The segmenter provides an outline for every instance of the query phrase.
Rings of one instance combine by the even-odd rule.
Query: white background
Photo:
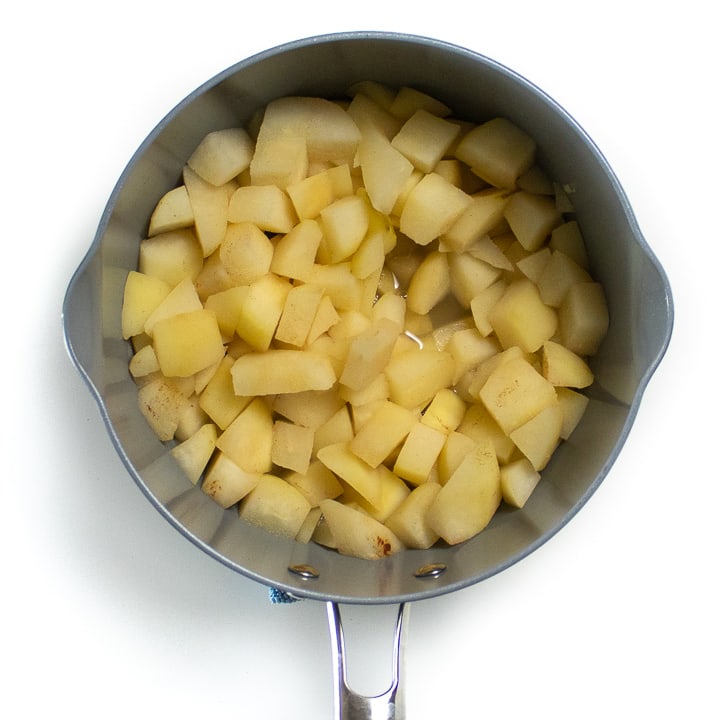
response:
[[[624,452],[593,499],[561,533],[527,560],[476,587],[414,605],[409,628],[407,667],[408,719],[449,717],[538,718],[718,718],[717,692],[719,631],[718,554],[718,264],[717,183],[718,153],[717,73],[720,61],[708,3],[692,0],[682,3],[615,2],[409,3],[369,0],[359,3],[126,2],[94,3],[29,3],[3,14],[1,139],[3,395],[1,542],[0,717],[19,719],[71,715],[75,718],[295,718],[331,718],[330,657],[323,605],[313,602],[273,607],[264,588],[216,564],[175,532],[144,499],[116,458],[91,397],[65,355],[59,314],[65,287],[91,242],[104,205],[128,158],[166,112],[207,78],[257,51],[304,36],[343,30],[395,30],[437,37],[477,50],[520,72],[560,102],[593,137],[622,181],[646,237],[670,276],[676,305],[676,325],[670,349],[651,383]],[[368,641],[380,636],[370,617],[359,626]]]

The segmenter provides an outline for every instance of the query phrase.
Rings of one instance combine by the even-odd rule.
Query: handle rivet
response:
[[[417,569],[414,574],[416,578],[435,578],[442,574],[448,567],[443,563],[430,563],[425,565],[424,565]]]
[[[295,574],[305,579],[317,579],[320,575],[319,571],[311,565],[304,564],[290,565],[288,569],[291,573]]]

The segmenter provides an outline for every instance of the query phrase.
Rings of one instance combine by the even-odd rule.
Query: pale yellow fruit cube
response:
[[[313,448],[314,434],[312,429],[281,420],[276,420],[273,426],[272,453],[272,459],[274,464],[280,467],[289,469],[299,473],[307,472],[309,466]]]
[[[323,295],[322,289],[310,284],[293,286],[286,297],[281,317],[275,332],[275,340],[297,347],[301,347],[305,344]]]
[[[382,373],[375,377],[367,386],[360,390],[354,390],[342,385],[338,385],[338,394],[344,401],[353,406],[363,405],[378,400],[387,400],[389,396],[389,388],[386,376]]]
[[[418,421],[409,432],[400,450],[393,468],[393,472],[413,485],[417,485],[426,482],[445,442],[446,434],[442,431]]]
[[[223,508],[228,508],[237,503],[256,487],[260,480],[261,474],[244,470],[225,454],[221,452],[217,452],[210,461],[202,483],[202,490]]]
[[[384,399],[378,406],[368,420],[360,426],[349,445],[352,452],[372,467],[376,467],[386,460],[390,454],[405,438],[417,422],[417,413]]]
[[[487,442],[476,446],[472,452],[466,456],[437,494],[426,516],[428,524],[437,534],[449,544],[454,545],[469,539],[487,527],[502,501],[499,466],[491,444]]]
[[[340,321],[340,316],[333,305],[331,299],[327,295],[323,295],[318,306],[316,313],[307,335],[306,341],[309,346]]]
[[[142,414],[160,441],[167,441],[172,439],[178,427],[180,420],[190,403],[188,396],[181,391],[178,386],[166,378],[159,376],[150,380],[138,389],[138,405]]]
[[[332,472],[319,461],[315,460],[311,462],[305,472],[289,472],[285,477],[286,482],[298,490],[308,501],[312,507],[317,507],[322,500],[338,498],[343,492],[343,487]]]
[[[343,554],[365,559],[374,560],[389,556],[403,549],[403,545],[397,536],[381,523],[363,512],[344,505],[338,501],[329,499],[321,502],[320,507],[338,551]]]
[[[144,326],[144,331],[148,336],[153,337],[155,325],[160,321],[182,313],[188,313],[204,309],[193,282],[188,276],[171,290],[147,317]]]
[[[336,374],[328,357],[315,352],[286,349],[272,349],[265,352],[245,354],[236,359],[232,369],[234,387],[236,394],[250,396],[295,393],[311,390],[326,390],[332,387],[336,381]]]
[[[491,232],[504,218],[504,210],[511,195],[507,191],[491,188],[479,192],[473,195],[470,202],[463,212],[451,226],[442,236],[442,241],[450,249],[457,251],[464,251],[479,238]]]
[[[222,360],[211,379],[199,396],[199,406],[221,430],[225,430],[233,421],[247,406],[252,401],[251,397],[237,395],[234,391],[231,371],[234,361],[232,357],[226,355]]]
[[[275,185],[252,185],[239,187],[231,196],[227,212],[227,220],[233,223],[250,222],[258,226],[261,230],[273,233],[288,233],[298,221],[295,210],[289,197],[281,188]]]
[[[154,326],[153,345],[161,371],[166,377],[188,377],[219,361],[225,353],[222,337],[214,314],[210,311],[204,309],[186,313],[181,313],[158,321]]]
[[[199,273],[195,279],[195,289],[200,299],[204,301],[211,295],[233,287],[233,283],[226,271],[220,260],[218,249],[205,259],[203,266]]]
[[[420,108],[409,117],[392,140],[392,145],[411,161],[415,167],[426,173],[432,172],[436,165],[445,154],[461,130],[459,126]]]
[[[209,416],[200,408],[197,395],[190,395],[188,398],[188,404],[181,415],[175,432],[174,437],[177,441],[182,442],[190,437],[204,425],[211,422]]]
[[[327,171],[323,171],[304,178],[297,182],[287,186],[286,191],[292,202],[297,215],[300,220],[317,218],[321,211],[335,200],[334,189],[331,176]]]
[[[215,449],[215,444],[217,437],[217,429],[214,424],[209,423],[202,426],[191,436],[171,449],[170,453],[178,463],[193,484],[197,484],[209,461]]]
[[[544,304],[535,285],[527,279],[521,279],[510,284],[501,297],[488,312],[487,318],[504,349],[518,345],[523,351],[531,353],[536,351],[548,340],[555,335],[558,325],[558,317],[554,309]]]
[[[320,221],[323,232],[323,238],[320,248],[323,260],[329,264],[335,264],[347,259],[358,249],[368,229],[369,223],[369,214],[368,207],[364,199],[357,195],[352,195],[337,200],[322,210],[320,214]]]
[[[286,234],[277,240],[270,266],[271,272],[288,278],[305,280],[312,270],[322,238],[322,229],[316,220],[309,219],[301,221]]]
[[[509,359],[495,368],[479,391],[479,396],[488,411],[505,433],[509,435],[516,429],[526,423],[546,408],[557,404],[557,398],[554,387],[524,358]]]
[[[208,257],[218,247],[225,235],[228,219],[228,196],[225,188],[212,185],[206,181],[186,165],[183,171],[183,179],[193,212],[195,229],[204,257]]]
[[[395,116],[404,120],[409,118],[416,113],[419,109],[423,109],[439,117],[446,117],[452,114],[451,108],[437,98],[410,86],[401,86],[397,91],[388,110]]]
[[[152,237],[158,234],[175,230],[193,227],[195,220],[186,185],[180,185],[164,194],[157,203],[151,215],[148,230],[148,236]]]
[[[249,290],[249,286],[234,286],[208,296],[205,300],[204,307],[214,313],[223,337],[229,340],[234,335],[241,316],[242,308]]]
[[[272,408],[275,412],[294,423],[310,428],[317,429],[326,422],[339,410],[346,404],[340,396],[335,386],[325,390],[310,390],[278,395],[272,400]]]
[[[562,410],[557,402],[546,407],[525,423],[508,434],[517,447],[530,462],[537,471],[542,470],[548,463],[560,441],[563,418]]]
[[[415,348],[391,358],[385,370],[390,390],[390,399],[406,408],[414,409],[426,405],[440,389],[451,385],[455,371],[455,366],[451,354],[430,348]]]
[[[394,226],[399,228],[400,218],[408,198],[412,191],[426,175],[419,170],[414,168],[401,189],[392,211],[388,214]]]
[[[471,202],[471,197],[436,173],[427,173],[412,189],[406,199],[400,217],[400,231],[406,235],[419,245],[427,245],[432,241],[447,232]]]
[[[249,285],[264,276],[269,272],[274,250],[273,244],[263,231],[256,225],[250,222],[229,223],[224,239],[219,247],[219,254],[220,260],[232,281],[235,285]]]
[[[330,445],[342,442],[350,442],[354,436],[354,431],[350,411],[347,405],[343,405],[335,414],[315,429],[313,444],[313,456],[315,456],[320,448]]]
[[[353,275],[350,262],[343,262],[333,265],[327,265],[316,263],[306,276],[303,281],[321,286],[337,311],[350,310],[360,310],[363,303],[363,285],[360,279]]]
[[[438,161],[432,170],[442,176],[452,184],[466,191],[464,184],[464,177],[463,166],[461,162],[455,158],[443,158]],[[458,131],[460,130],[460,126],[458,126]]]
[[[380,470],[371,466],[352,452],[348,443],[337,443],[320,449],[317,454],[317,458],[332,472],[355,489],[368,502],[376,508],[381,504],[382,489],[380,483]]]
[[[546,267],[551,259],[553,254],[549,247],[543,246],[542,248],[521,258],[516,262],[515,267],[527,278],[537,285]],[[542,290],[538,288],[544,301],[549,305],[547,298],[543,296]]]
[[[251,345],[255,350],[264,351],[269,348],[282,313],[287,296],[292,286],[288,280],[277,276],[272,273],[268,273],[250,285],[242,305],[236,329],[237,334]]]
[[[299,530],[295,537],[295,541],[299,543],[308,544],[311,540],[321,519],[322,515],[321,511],[319,507],[312,507],[308,513]]]
[[[309,164],[307,144],[305,138],[293,136],[277,136],[269,137],[261,132],[249,168],[251,184],[255,186],[273,186],[284,191],[290,186],[295,185],[307,177]]]
[[[240,504],[239,514],[242,519],[250,523],[258,526],[274,534],[293,539],[297,535],[311,508],[309,503],[301,493],[284,480],[272,474],[263,474],[254,489],[244,497]]]
[[[538,291],[544,303],[555,308],[560,306],[569,288],[575,284],[585,282],[593,282],[590,274],[567,255],[559,251],[553,251],[537,282]]]
[[[352,100],[348,106],[347,111],[361,132],[361,144],[365,135],[374,130],[379,132],[389,139],[395,135],[402,125],[402,121],[388,111],[396,94],[394,90],[382,91],[382,94],[376,93],[374,89],[362,88],[352,94]]]
[[[406,483],[384,465],[377,467],[378,480],[380,487],[380,499],[377,506],[371,504],[351,487],[345,486],[342,497],[338,499],[344,504],[364,512],[376,520],[383,523],[409,495],[410,490]]]
[[[451,285],[450,271],[446,254],[436,251],[431,251],[422,261],[413,275],[407,291],[407,309],[419,314],[427,314],[449,294]]]
[[[482,362],[500,351],[496,338],[483,337],[477,328],[467,328],[453,333],[446,346],[446,351],[450,353],[455,363],[455,372],[452,385],[457,385],[462,377]]]
[[[273,423],[272,413],[270,408],[263,398],[255,398],[247,406],[219,436],[216,443],[217,447],[245,471],[251,473],[264,473],[269,472],[272,466],[272,445]]]
[[[401,327],[405,327],[405,322],[407,311],[407,304],[405,298],[401,295],[393,293],[386,293],[378,298],[373,307],[372,316],[372,321],[377,321],[383,318],[390,320]]]
[[[475,440],[468,435],[457,431],[452,431],[447,435],[445,443],[438,456],[436,464],[439,484],[444,485],[465,458],[467,456],[473,452],[477,444]]]
[[[491,236],[487,233],[471,243],[464,251],[476,258],[485,262],[492,266],[502,270],[513,271],[513,264],[496,242],[496,236]]]
[[[473,298],[485,289],[497,281],[501,274],[499,269],[482,260],[475,257],[467,252],[460,253],[450,252],[448,256],[448,264],[450,275],[450,285],[452,293],[463,308],[469,309]]]
[[[145,345],[134,354],[129,363],[129,371],[134,378],[140,378],[158,372],[160,368],[154,349],[151,345]]]
[[[203,262],[202,250],[193,231],[188,228],[174,231],[167,231],[141,241],[139,251],[138,270],[142,273],[161,279],[173,287],[187,276],[193,279],[197,276],[202,268]]]
[[[385,525],[409,548],[426,549],[432,546],[439,538],[438,534],[431,528],[426,519],[427,513],[440,490],[441,485],[434,482],[427,482],[415,487],[412,491],[385,521]]]
[[[121,313],[121,325],[123,338],[128,339],[143,333],[147,320],[155,310],[169,294],[172,288],[168,283],[160,279],[133,270],[129,272],[125,283],[123,301]]]
[[[492,444],[499,462],[504,463],[509,461],[515,450],[515,444],[504,432],[482,403],[476,403],[468,406],[466,412],[456,430],[477,442],[481,442],[488,438]]]
[[[589,270],[590,264],[583,236],[579,226],[576,220],[571,220],[560,225],[553,229],[549,242],[549,248],[555,251],[559,251],[570,257],[579,265],[584,269]]]
[[[554,190],[553,183],[546,173],[540,166],[536,164],[531,167],[518,178],[517,183],[517,188],[535,194],[548,195],[554,195]]]
[[[586,410],[589,403],[589,398],[585,395],[569,388],[557,387],[556,391],[560,408],[562,412],[562,425],[560,436],[562,440],[566,440],[570,437],[582,418]]]
[[[470,166],[477,175],[490,184],[499,188],[514,188],[519,177],[535,163],[536,144],[532,137],[507,119],[499,117],[479,125],[465,134],[455,150],[456,157]]]
[[[520,458],[500,468],[501,487],[504,501],[510,505],[519,508],[523,508],[541,478],[540,474],[533,466],[527,458]]]
[[[467,388],[471,397],[475,400],[479,400],[479,395],[480,391],[491,374],[501,365],[511,360],[520,359],[524,359],[529,360],[534,358],[525,353],[517,346],[513,346],[505,350],[501,350],[482,361],[476,366],[470,374],[472,379]]]
[[[492,309],[504,294],[507,288],[507,284],[504,280],[500,279],[491,285],[477,293],[472,299],[470,303],[470,308],[476,328],[483,337],[487,337],[493,333],[494,329],[489,319],[489,315]]]
[[[524,249],[530,252],[538,250],[548,239],[553,229],[562,223],[562,217],[558,211],[553,200],[545,196],[520,191],[513,194],[505,207],[504,216],[513,232]]]
[[[221,186],[237,176],[249,167],[254,151],[254,143],[247,131],[243,128],[226,128],[210,132],[202,139],[187,161],[189,166],[206,181],[217,186]]]
[[[466,403],[449,387],[438,391],[431,402],[422,414],[421,423],[447,434],[455,430],[460,424],[466,412]]]
[[[543,345],[542,360],[542,371],[547,380],[556,386],[560,386],[580,389],[590,386],[594,380],[593,372],[584,360],[572,351],[557,342],[548,341]]]
[[[379,232],[367,232],[351,259],[351,270],[354,275],[360,279],[365,279],[377,272],[382,271],[385,260],[385,248],[384,235]]]
[[[391,358],[395,344],[400,334],[401,327],[389,319],[382,318],[372,323],[367,329],[352,338],[343,370],[339,378],[341,384],[355,390],[361,390],[367,387],[387,366]]]
[[[596,354],[607,332],[609,325],[609,313],[602,284],[595,282],[576,283],[568,289],[558,311],[560,340],[562,344],[580,356],[591,356]]]

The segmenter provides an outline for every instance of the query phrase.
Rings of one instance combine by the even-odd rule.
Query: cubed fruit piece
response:
[[[385,246],[383,234],[376,232],[369,232],[369,230],[352,256],[351,261],[351,270],[354,275],[361,279],[365,279],[374,273],[382,271],[385,260]]]
[[[496,281],[502,273],[499,269],[482,260],[475,257],[467,252],[460,253],[450,252],[448,256],[448,264],[450,275],[450,282],[451,292],[463,308],[469,309],[473,298]]]
[[[363,511],[376,520],[383,523],[411,492],[407,484],[384,465],[380,465],[376,470],[380,489],[379,500],[376,505],[371,504],[351,487],[346,486],[340,501],[344,504]]]
[[[543,302],[548,305],[556,308],[560,306],[568,289],[574,284],[584,282],[591,282],[592,279],[588,272],[562,251],[554,251],[545,265],[537,280],[537,287]]]
[[[146,321],[171,291],[171,286],[163,280],[133,270],[129,272],[125,283],[121,319],[122,335],[125,340],[143,333]]]
[[[547,380],[556,386],[576,388],[584,388],[589,386],[593,383],[594,377],[592,371],[584,360],[572,351],[560,344],[552,341],[548,341],[543,345],[542,360],[542,371]]]
[[[212,422],[202,426],[191,436],[171,449],[170,453],[175,459],[193,484],[197,484],[215,449],[215,444],[217,437],[217,428]]]
[[[202,483],[202,490],[223,508],[228,508],[240,501],[245,496],[260,482],[261,474],[244,470],[224,453],[218,451],[210,461]]]
[[[314,434],[312,429],[281,420],[275,420],[273,427],[272,450],[272,459],[274,464],[300,473],[306,472],[309,466],[313,448],[313,439]]]
[[[553,309],[544,304],[535,285],[527,279],[521,279],[510,284],[501,297],[488,312],[487,318],[504,349],[517,345],[525,352],[534,353],[548,340],[555,335],[558,323],[557,314]]]
[[[423,172],[428,173],[432,171],[451,145],[460,131],[459,126],[420,108],[406,121],[392,140],[392,146],[398,150],[418,168]]]
[[[537,285],[546,267],[551,259],[553,254],[549,247],[543,246],[542,248],[519,259],[516,263],[516,268],[527,278]],[[544,295],[540,289],[542,300],[548,304],[552,305]]]
[[[294,539],[302,525],[311,508],[309,503],[300,492],[279,477],[269,474],[263,474],[254,489],[241,501],[239,513],[241,518],[270,532],[285,537]]]
[[[140,378],[158,372],[160,368],[154,349],[151,345],[145,345],[133,355],[129,363],[129,370],[131,375],[135,378]]]
[[[317,218],[321,211],[335,200],[334,191],[331,175],[326,171],[322,171],[313,175],[304,178],[299,181],[287,186],[286,191],[292,202],[297,215],[300,220]]]
[[[436,393],[432,401],[422,414],[421,423],[447,434],[455,430],[461,422],[466,412],[466,404],[451,388],[443,388]]]
[[[138,405],[141,412],[160,441],[172,440],[182,416],[189,405],[188,397],[175,384],[161,376],[151,380],[140,387],[138,391]]]
[[[552,231],[549,243],[549,248],[555,251],[559,251],[572,258],[578,265],[587,270],[589,269],[589,260],[583,236],[577,221],[571,220],[558,226]]]
[[[446,351],[450,353],[455,363],[455,374],[453,380],[453,385],[457,385],[463,376],[488,358],[498,353],[499,346],[495,338],[483,337],[476,328],[470,328],[463,330],[459,330],[450,337],[446,346]]]
[[[336,374],[330,361],[326,356],[310,351],[283,349],[275,349],[259,353],[248,353],[237,358],[232,369],[234,387],[237,394],[246,396],[269,395],[288,393],[297,393],[310,390],[326,390],[332,387],[336,380]]]
[[[402,126],[402,121],[390,113],[389,109],[396,94],[395,90],[384,86],[378,91],[378,85],[371,81],[369,83],[362,81],[347,92],[353,98],[348,106],[347,111],[361,132],[361,141],[370,128],[381,131],[387,138],[392,138]]]
[[[413,188],[405,201],[400,218],[399,230],[419,245],[425,246],[449,230],[449,229],[471,202],[471,197],[436,173],[428,173]]]
[[[413,275],[407,291],[407,308],[419,314],[426,314],[449,294],[451,284],[449,267],[446,254],[436,251],[431,251],[422,261]]]
[[[510,437],[518,448],[537,471],[542,470],[548,463],[560,440],[563,419],[562,410],[557,402],[542,410],[527,422],[511,432]]]
[[[323,295],[322,289],[309,283],[292,287],[287,295],[281,316],[275,332],[275,340],[297,347],[301,347],[305,344]]]
[[[540,480],[540,474],[526,458],[520,458],[500,468],[501,487],[504,501],[510,505],[520,508],[524,506]]]
[[[360,390],[365,388],[381,373],[385,370],[391,358],[394,347],[400,333],[401,327],[391,320],[385,318],[381,318],[375,322],[371,323],[367,329],[356,335],[351,339],[346,361],[338,382],[354,390]]]
[[[249,167],[254,152],[254,143],[246,130],[242,128],[226,128],[210,132],[203,138],[188,159],[188,165],[206,181],[216,186],[221,186],[237,176]]]
[[[191,278],[186,277],[172,289],[147,317],[144,326],[144,331],[148,336],[152,337],[154,333],[154,327],[160,321],[179,314],[202,310],[203,306]]]
[[[274,233],[288,233],[297,222],[297,217],[293,206],[288,196],[282,189],[275,185],[240,186],[231,196],[227,213],[227,220],[232,223],[250,222],[258,226],[261,230]]]
[[[344,404],[341,408],[336,411],[331,417],[316,428],[314,433],[313,452],[316,455],[319,449],[325,446],[341,442],[350,442],[354,436],[354,430],[350,413],[348,406]]]
[[[344,505],[335,500],[323,500],[320,505],[325,520],[331,533],[338,552],[358,558],[372,560],[383,558],[402,550],[404,546],[397,536],[381,523],[363,512]]]
[[[414,488],[411,492],[386,520],[385,525],[403,542],[406,547],[421,549],[429,548],[438,540],[439,536],[429,525],[426,518],[429,509],[440,490],[441,485],[434,482],[427,482]]]
[[[504,216],[514,234],[524,249],[531,253],[538,250],[548,238],[554,228],[561,224],[562,218],[552,199],[542,195],[535,195],[522,191],[513,194],[505,207]]]
[[[586,410],[590,398],[583,394],[568,388],[558,387],[556,391],[562,414],[562,425],[560,436],[562,440],[567,440],[571,435],[579,423]]]
[[[219,247],[219,254],[220,260],[232,281],[235,285],[249,285],[262,277],[269,272],[274,250],[272,242],[258,226],[250,222],[229,223],[224,239]]]
[[[308,513],[299,530],[295,537],[295,541],[299,543],[307,544],[311,541],[322,515],[321,511],[319,507],[312,507]]]
[[[609,325],[609,313],[602,285],[596,282],[577,283],[569,288],[558,311],[560,340],[562,344],[580,356],[592,356],[597,352],[607,332]]]
[[[210,423],[211,419],[200,407],[198,403],[199,399],[197,395],[193,394],[188,397],[188,404],[182,413],[175,432],[174,437],[178,442],[182,442],[190,437],[204,425]]]
[[[189,198],[193,213],[195,230],[203,253],[203,257],[208,257],[220,244],[224,238],[228,220],[228,197],[227,190],[223,187],[214,186],[206,181],[186,165],[183,171],[183,179]]]
[[[350,310],[361,310],[363,298],[363,288],[362,281],[353,275],[350,262],[342,262],[334,265],[315,264],[304,279],[305,282],[311,283],[321,286],[337,311]]]
[[[471,201],[457,219],[443,235],[441,239],[448,249],[458,252],[464,251],[480,238],[492,231],[504,218],[504,210],[511,195],[506,191],[491,188],[480,192],[471,197]]]
[[[353,453],[373,467],[379,466],[405,438],[417,421],[417,413],[385,399],[380,403],[368,421],[363,424],[357,431],[349,446]]]
[[[479,125],[465,134],[455,150],[455,155],[473,169],[475,173],[488,183],[499,188],[514,188],[518,178],[534,164],[536,147],[535,142],[528,134],[507,119],[499,117]]]
[[[369,216],[368,207],[364,199],[357,195],[351,195],[337,200],[322,210],[320,214],[320,221],[323,232],[323,239],[320,246],[320,251],[323,261],[329,264],[334,264],[347,259],[358,249],[368,229],[369,223]]]
[[[269,472],[272,465],[272,438],[273,424],[272,413],[268,405],[263,398],[256,398],[241,412],[217,439],[217,447],[245,471],[251,473],[264,473]]]
[[[435,428],[418,421],[410,431],[401,447],[393,468],[393,473],[414,485],[418,485],[427,481],[445,442],[446,434]]]
[[[331,298],[324,294],[319,304],[314,318],[307,335],[306,341],[309,346],[340,321],[340,317],[333,304]]]
[[[395,116],[402,119],[408,119],[420,109],[423,109],[439,117],[446,117],[452,114],[451,108],[437,98],[421,91],[416,88],[408,86],[401,86],[397,91],[388,110]]]
[[[392,357],[385,370],[390,390],[390,399],[406,408],[414,409],[426,405],[440,389],[450,386],[454,376],[455,368],[452,355],[426,346],[425,348],[414,348]]]
[[[514,268],[512,263],[503,251],[494,237],[486,234],[477,239],[466,248],[465,252],[478,259],[482,260],[492,266],[501,270],[512,271]]]
[[[475,448],[477,443],[473,438],[464,433],[453,431],[448,434],[444,445],[438,457],[437,462],[438,479],[441,484],[445,484],[462,462]]]
[[[479,396],[488,411],[505,433],[509,435],[516,429],[526,423],[547,407],[558,403],[554,387],[523,357],[502,362],[490,375],[479,392]]]
[[[161,233],[141,241],[139,249],[139,255],[138,268],[140,272],[163,280],[172,287],[188,276],[193,279],[199,274],[203,264],[202,250],[193,231],[188,229],[182,229]]]
[[[219,361],[226,353],[214,313],[208,310],[203,309],[187,313],[177,314],[159,321],[154,325],[153,344],[162,373],[169,377],[188,377]]]
[[[381,499],[380,471],[359,458],[352,452],[348,443],[339,443],[321,448],[317,454],[317,458],[330,470],[352,487],[374,507],[379,507]]]
[[[274,412],[299,425],[316,429],[326,422],[340,409],[346,405],[335,388],[323,390],[309,390],[277,395],[273,398],[272,407]]]
[[[148,230],[148,236],[152,237],[158,234],[184,228],[191,228],[194,224],[194,215],[187,189],[183,184],[167,192],[160,198],[151,215]]]
[[[461,422],[458,426],[457,431],[478,442],[488,439],[492,444],[499,462],[504,463],[509,461],[515,451],[515,444],[504,432],[482,403],[476,403],[468,406],[467,410]]]
[[[277,276],[272,273],[268,273],[250,285],[241,309],[236,328],[237,334],[251,345],[255,350],[264,351],[269,348],[282,313],[287,296],[292,286],[288,280]]]
[[[210,310],[215,314],[221,333],[226,340],[230,340],[235,334],[236,328],[241,315],[242,309],[249,290],[249,286],[235,286],[209,295],[205,300],[205,309]]]
[[[322,500],[338,498],[343,492],[343,487],[332,472],[319,461],[315,460],[310,464],[305,472],[292,472],[285,475],[285,480],[299,491],[308,501],[312,507],[317,507]]]
[[[491,285],[477,293],[472,299],[470,303],[470,307],[475,325],[477,329],[483,337],[487,337],[493,333],[493,327],[489,319],[489,315],[492,309],[504,294],[507,288],[507,283],[501,279],[495,282]]]
[[[502,499],[499,467],[492,446],[489,441],[476,447],[471,454],[467,455],[437,495],[427,514],[427,522],[434,531],[449,544],[454,545],[469,539],[483,530],[487,526],[497,510]]]
[[[301,181],[307,176],[309,165],[307,144],[305,138],[292,136],[276,136],[270,137],[261,132],[258,138],[249,170],[251,185],[256,186],[272,186],[284,191],[290,186],[294,185]]]
[[[234,391],[231,371],[234,361],[232,357],[226,355],[223,359],[199,397],[199,405],[203,410],[221,430],[226,429],[232,422],[247,406],[253,398],[246,396],[239,396]]]
[[[296,279],[305,279],[313,268],[320,243],[322,239],[322,229],[316,220],[309,219],[301,221],[286,234],[277,240],[270,267],[271,272],[286,277]]]

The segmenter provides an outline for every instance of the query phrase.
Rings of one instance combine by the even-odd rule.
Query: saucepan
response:
[[[435,39],[394,33],[350,32],[307,38],[273,48],[237,63],[200,86],[162,119],[132,157],[111,194],[91,246],[69,283],[62,311],[67,350],[95,399],[113,443],[133,480],[164,518],[193,543],[228,568],[291,597],[326,602],[334,648],[336,717],[402,718],[398,680],[403,619],[409,603],[459,590],[482,581],[523,559],[557,533],[588,501],[609,472],[628,436],[644,391],[669,345],[673,322],[672,296],[667,276],[641,233],[625,192],[600,150],[571,116],[539,88],[510,69],[477,52]],[[347,557],[313,543],[303,544],[276,536],[242,521],[235,510],[223,510],[198,487],[190,484],[169,453],[169,445],[157,439],[138,409],[137,389],[128,372],[130,344],[122,338],[120,321],[125,277],[137,267],[139,242],[146,236],[149,214],[161,196],[178,183],[185,160],[204,135],[214,129],[244,124],[271,99],[288,95],[340,96],[353,82],[371,79],[396,87],[407,85],[436,96],[465,118],[477,121],[504,115],[536,139],[539,161],[556,181],[572,191],[572,203],[587,245],[594,275],[604,286],[610,317],[609,332],[591,364],[595,376],[586,413],[576,430],[554,455],[532,497],[522,509],[502,509],[480,535],[456,546],[404,551],[375,562]],[[389,691],[375,698],[358,697],[346,684],[340,604],[395,604],[399,607],[396,640],[396,673]]]

